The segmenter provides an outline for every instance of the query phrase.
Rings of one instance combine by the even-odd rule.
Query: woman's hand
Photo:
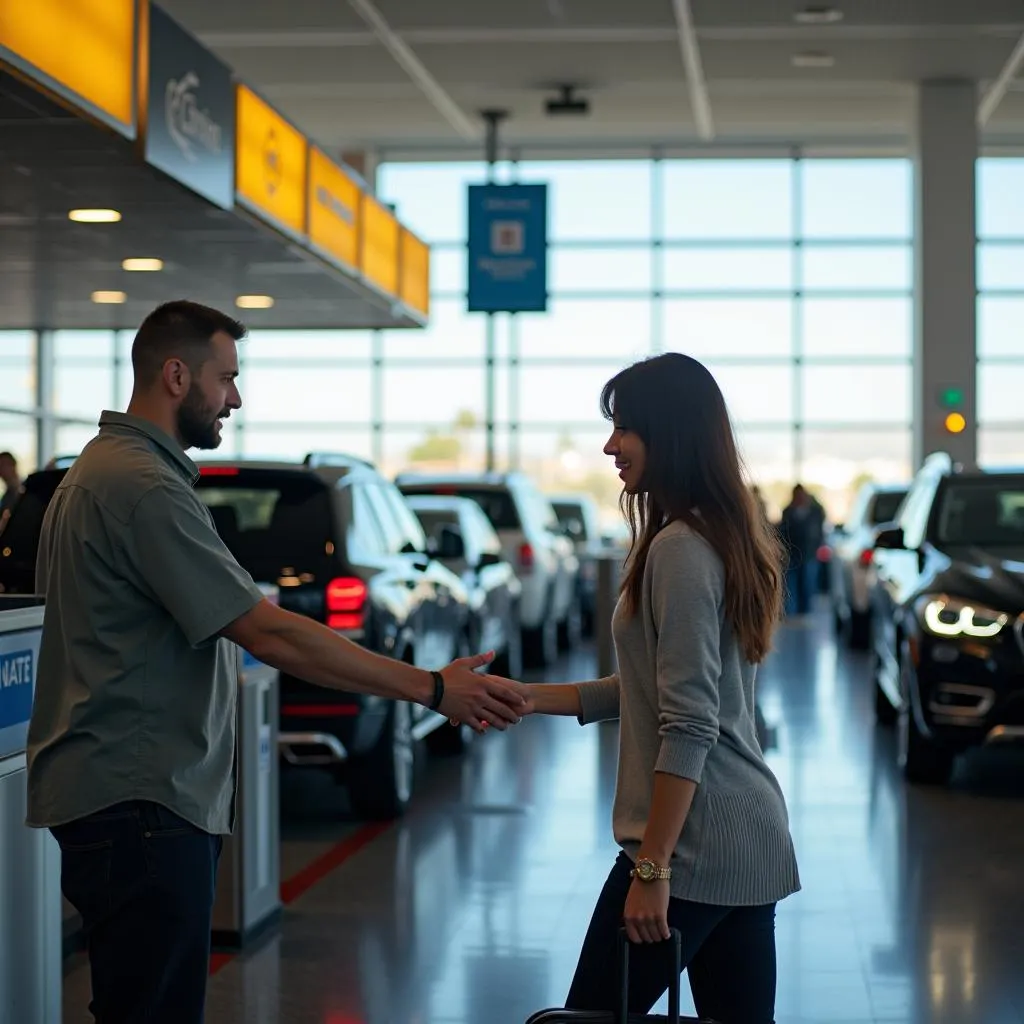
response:
[[[671,938],[667,917],[670,897],[670,884],[668,880],[658,880],[651,882],[644,882],[634,879],[628,892],[624,910],[624,924],[629,940],[634,943],[655,943]]]

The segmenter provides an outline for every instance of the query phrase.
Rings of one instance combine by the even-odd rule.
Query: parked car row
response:
[[[426,668],[437,668],[462,655],[485,649],[498,652],[492,671],[514,678],[521,675],[524,652],[533,666],[544,667],[579,641],[585,604],[577,548],[557,520],[552,504],[527,477],[517,474],[450,478],[400,477],[397,487],[367,462],[350,456],[309,454],[301,463],[242,461],[201,462],[197,490],[225,544],[256,582],[277,586],[281,607],[311,617],[370,650]],[[280,701],[280,755],[289,765],[319,765],[347,784],[354,809],[365,818],[400,815],[412,796],[416,744],[422,740],[436,753],[459,754],[472,733],[448,726],[444,717],[413,704],[326,690],[282,673]],[[0,593],[33,592],[36,552],[45,511],[71,459],[28,476],[22,496],[0,532]]]
[[[851,607],[861,614],[866,601],[867,621],[866,640],[870,650],[876,715],[880,723],[896,723],[899,765],[908,781],[940,785],[948,782],[957,757],[971,748],[1024,741],[1024,471],[962,471],[941,453],[927,460],[888,523],[871,523],[872,511],[864,507],[846,561],[854,560],[866,573]]]

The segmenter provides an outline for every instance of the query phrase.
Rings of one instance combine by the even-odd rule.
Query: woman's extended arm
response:
[[[534,713],[561,716],[580,716],[582,708],[578,684],[533,684],[528,686],[529,698],[533,702]]]
[[[619,683],[617,675],[597,680],[566,684],[533,684],[528,687],[530,700],[533,706],[533,713],[577,717],[582,724],[615,719],[619,714]]]

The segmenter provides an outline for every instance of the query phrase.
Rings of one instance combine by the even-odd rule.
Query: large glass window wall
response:
[[[618,488],[601,452],[607,429],[597,409],[601,385],[624,364],[653,353],[681,350],[706,362],[725,392],[748,465],[776,512],[796,479],[813,487],[836,518],[844,515],[851,493],[862,479],[900,480],[911,473],[912,243],[912,166],[903,159],[828,160],[649,160],[499,164],[494,171],[498,181],[546,181],[550,187],[550,301],[548,313],[494,317],[494,444],[498,468],[522,467],[550,490],[588,489],[612,515]],[[425,332],[254,332],[241,349],[244,408],[231,419],[220,455],[293,459],[311,450],[344,450],[376,460],[387,474],[411,467],[480,470],[486,455],[487,318],[465,312],[465,185],[486,179],[484,165],[467,164],[383,164],[378,190],[433,247],[432,323]],[[1019,339],[1024,303],[1024,201],[1018,188],[1024,160],[992,159],[979,161],[978,324],[980,455],[989,464],[1024,460],[1024,346]],[[125,406],[131,393],[130,332],[58,332],[52,335],[52,449],[60,454],[76,452],[93,433],[100,408]],[[11,447],[31,467],[37,457],[35,335],[7,333],[0,343],[0,447]]]

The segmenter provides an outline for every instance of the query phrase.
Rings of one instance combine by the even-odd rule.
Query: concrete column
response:
[[[36,405],[38,412],[37,425],[37,461],[39,466],[44,466],[55,454],[54,389],[55,361],[53,332],[46,330],[36,330]]]
[[[340,155],[342,160],[362,177],[372,192],[376,192],[376,173],[379,162],[376,150],[368,149],[366,150],[343,150]]]
[[[915,175],[915,298],[913,459],[915,468],[933,451],[948,451],[954,460],[970,467],[975,464],[977,448],[976,405],[975,165],[978,147],[976,119],[977,89],[975,82],[935,80],[921,83],[918,94]],[[963,398],[955,408],[966,418],[966,429],[960,434],[950,434],[943,423],[951,408],[942,401],[946,392],[959,392]]]

